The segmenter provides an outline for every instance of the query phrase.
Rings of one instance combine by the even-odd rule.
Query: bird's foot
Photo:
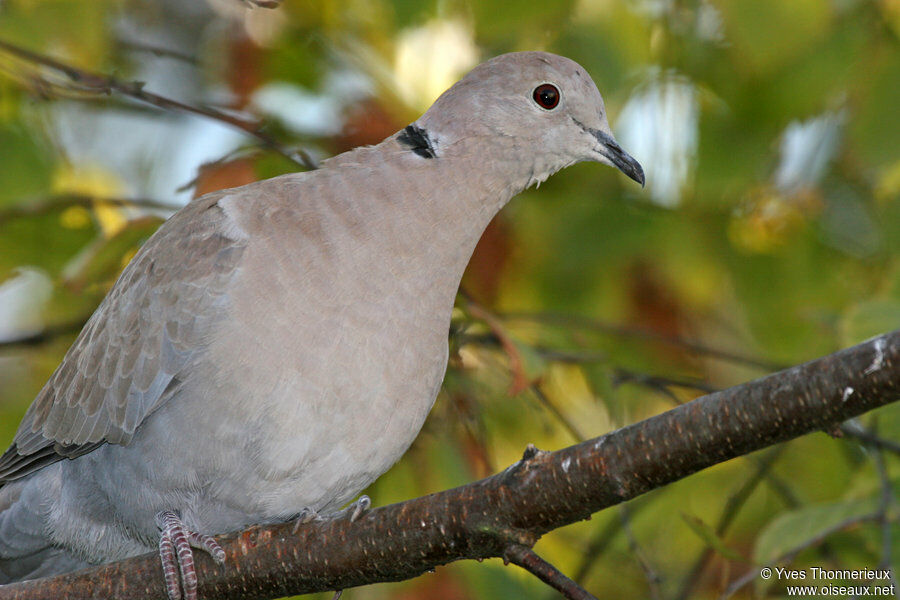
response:
[[[355,521],[369,510],[371,506],[371,499],[366,495],[362,495],[352,504],[342,511],[337,514],[340,516],[349,516],[350,523]]]
[[[291,533],[296,533],[300,526],[307,523],[318,520],[323,518],[313,509],[306,506],[294,519],[295,523]]]
[[[343,518],[349,518],[351,523],[355,521],[369,510],[371,506],[371,501],[368,496],[362,495],[353,503],[346,508],[329,515],[322,516],[314,510],[310,508],[304,508],[295,518],[295,523],[292,532],[295,534],[301,525],[314,521],[319,521],[327,519],[333,520]]]
[[[161,532],[159,550],[165,581],[168,598],[172,600],[197,600],[198,579],[195,570],[192,547],[204,550],[212,556],[213,560],[219,564],[223,564],[225,560],[225,552],[213,537],[185,529],[180,517],[173,511],[166,510],[156,514],[156,522]],[[181,579],[181,585],[179,585],[179,571]]]

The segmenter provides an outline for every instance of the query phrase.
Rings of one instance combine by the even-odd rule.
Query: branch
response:
[[[22,202],[0,210],[0,224],[10,220],[27,217],[44,215],[58,209],[76,206],[78,207],[91,208],[98,206],[135,207],[149,210],[171,212],[177,211],[183,206],[147,198],[125,198],[103,197],[80,194],[63,194],[47,197],[42,199]]]
[[[854,422],[850,422],[843,424],[840,428],[840,432],[845,436],[854,438],[865,444],[871,445],[878,449],[882,450],[889,451],[900,456],[900,443],[880,437],[873,432],[866,429]]]
[[[651,330],[608,323],[584,316],[549,312],[509,312],[497,314],[499,318],[509,321],[526,321],[561,327],[571,327],[595,331],[607,335],[653,341],[679,347],[696,354],[703,355],[729,362],[750,366],[766,371],[775,371],[785,369],[785,365],[751,356],[716,348],[674,336],[665,335]]]
[[[244,0],[248,5],[257,6],[259,7],[273,9],[278,8],[282,0]]]
[[[38,65],[64,75],[78,91],[107,96],[114,92],[162,109],[179,111],[203,116],[229,125],[257,138],[264,145],[292,162],[311,170],[318,168],[315,162],[305,151],[299,149],[292,153],[283,147],[271,136],[262,130],[262,125],[259,121],[207,106],[187,104],[161,95],[146,91],[144,82],[136,81],[120,81],[113,77],[78,68],[5,41],[0,40],[0,50],[27,62]]]
[[[551,564],[544,560],[528,547],[518,544],[510,544],[504,556],[504,560],[520,566],[563,594],[568,600],[597,600],[594,596],[586,592],[576,583],[562,573]]]
[[[229,556],[223,570],[202,554],[197,557],[201,596],[206,600],[234,597],[257,599],[341,589],[378,582],[406,580],[454,560],[505,557],[514,544],[531,547],[543,534],[682,478],[710,466],[813,431],[834,429],[840,422],[900,399],[900,334],[899,330],[808,363],[703,397],[646,420],[557,452],[526,452],[524,458],[499,474],[464,486],[373,510],[355,521],[336,519],[304,525],[292,534],[293,523],[256,527],[217,538]],[[158,556],[150,554],[44,580],[19,583],[0,588],[0,600],[22,600],[51,597],[137,599],[166,598]]]
[[[169,48],[135,40],[123,39],[116,39],[115,43],[117,47],[127,51],[139,52],[152,54],[157,57],[173,59],[183,62],[187,64],[196,66],[198,62],[194,56]]]
[[[42,345],[63,336],[74,335],[80,332],[88,320],[89,316],[85,316],[71,321],[48,326],[36,332],[23,335],[19,337],[4,339],[0,339],[0,351],[8,349],[17,349],[38,346]]]

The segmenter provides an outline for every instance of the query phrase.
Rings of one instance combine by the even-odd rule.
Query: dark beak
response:
[[[632,157],[624,151],[614,139],[610,135],[598,130],[591,129],[590,132],[596,137],[600,144],[600,153],[612,162],[619,170],[632,179],[644,186],[645,178],[641,165]]]

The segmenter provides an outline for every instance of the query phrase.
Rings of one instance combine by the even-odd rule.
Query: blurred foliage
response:
[[[527,442],[552,450],[645,418],[717,387],[725,387],[838,349],[900,326],[900,4],[894,0],[576,0],[524,4],[478,0],[295,0],[275,10],[253,9],[238,0],[7,0],[0,2],[0,38],[80,68],[146,84],[146,88],[194,104],[222,105],[265,117],[267,129],[283,143],[325,156],[379,140],[405,125],[474,62],[506,51],[544,49],[575,58],[595,77],[613,117],[643,97],[638,122],[611,124],[641,147],[675,150],[637,157],[649,172],[645,191],[612,170],[592,165],[576,165],[516,199],[488,229],[467,272],[450,342],[454,353],[445,386],[425,429],[409,453],[368,491],[378,505],[394,502],[480,478],[517,460]],[[119,271],[165,215],[140,199],[171,202],[191,176],[194,190],[204,192],[293,170],[292,163],[198,117],[167,112],[114,95],[87,93],[64,76],[0,52],[0,336],[9,341],[40,333],[25,315],[37,310],[48,335],[38,343],[0,346],[0,440],[10,440],[23,413]],[[752,575],[734,597],[781,597],[785,582],[763,582],[751,574],[770,560],[792,568],[873,568],[900,555],[896,503],[898,460],[855,441],[816,434],[789,443],[770,460],[765,452],[731,461],[615,509],[547,536],[536,549],[599,597],[715,598],[748,572]],[[454,564],[415,580],[348,591],[353,598],[551,598],[540,583],[511,566]],[[859,422],[885,440],[900,441],[900,410],[891,406]],[[652,192],[676,158],[688,166],[664,207]],[[65,202],[67,194],[135,199],[129,206]],[[696,144],[665,130],[681,114],[698,116],[682,124]],[[41,295],[25,281],[51,281],[52,293]],[[678,100],[667,83],[675,80],[691,93]],[[279,84],[278,102],[260,99]]]

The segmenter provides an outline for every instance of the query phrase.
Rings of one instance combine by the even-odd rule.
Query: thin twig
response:
[[[507,547],[504,557],[507,561],[517,565],[531,573],[561,593],[566,598],[570,600],[597,600],[595,596],[586,591],[574,581],[566,576],[550,563],[543,559],[528,547],[518,544],[512,544]]]
[[[618,385],[628,382],[639,384],[669,396],[677,404],[684,403],[667,388],[676,387],[698,390],[707,393],[711,393],[719,389],[699,379],[673,377],[644,373],[616,366],[613,384]],[[580,364],[609,361],[609,356],[602,352],[553,349],[541,346],[528,346],[534,353],[547,361],[568,364]],[[482,334],[458,334],[456,340],[460,345],[471,344],[498,346],[508,352],[508,346],[513,345],[507,333],[500,335],[497,330]],[[495,320],[494,325],[500,327]]]
[[[610,519],[593,537],[589,542],[587,547],[582,554],[584,558],[579,566],[573,579],[580,584],[584,583],[593,566],[621,529],[622,524],[620,519]],[[631,516],[643,509],[654,496],[642,496],[629,502]]]
[[[882,449],[872,442],[874,449],[874,461],[879,477],[881,489],[880,505],[878,510],[882,536],[882,556],[878,568],[888,570],[896,595],[900,599],[900,589],[892,565],[892,531],[893,523],[891,517],[891,513],[894,500],[893,487],[887,469]]]
[[[106,205],[121,207],[135,207],[145,209],[172,212],[178,210],[181,206],[152,199],[142,198],[120,198],[100,197],[78,194],[65,194],[32,201],[26,201],[0,210],[0,223],[19,218],[44,215],[60,208],[66,208],[75,206],[87,208]]]
[[[137,52],[149,53],[159,57],[174,59],[192,65],[196,65],[198,61],[194,56],[165,47],[133,40],[118,39],[115,44],[122,49]]]
[[[721,389],[700,379],[688,378],[682,378],[648,374],[628,369],[618,367],[615,369],[616,383],[620,384],[627,381],[648,385],[652,387],[662,386],[663,387],[674,387],[697,390],[706,394],[712,393]]]
[[[544,346],[534,346],[533,349],[543,358],[550,361],[569,364],[604,363],[609,362],[610,358],[608,354],[602,351],[588,350],[572,350],[551,348]]]
[[[135,81],[122,81],[101,74],[78,68],[2,40],[0,40],[0,49],[22,60],[43,66],[66,76],[70,81],[74,89],[100,95],[108,95],[114,92],[151,105],[164,110],[174,110],[199,115],[225,123],[257,138],[264,145],[291,161],[310,170],[318,168],[315,162],[302,148],[292,152],[282,146],[271,136],[262,130],[262,125],[258,120],[246,118],[232,112],[227,112],[208,106],[192,105],[150,92],[146,91],[143,82]]]
[[[461,442],[464,446],[464,452],[468,455],[474,453],[474,462],[479,462],[482,468],[478,470],[480,477],[495,471],[494,464],[487,446],[487,433],[481,413],[479,404],[467,392],[449,393],[449,401],[446,405],[456,412],[455,419],[461,425],[464,438]]]
[[[468,300],[467,309],[471,315],[485,323],[499,342],[502,348],[509,358],[509,368],[512,375],[512,379],[508,393],[513,396],[532,386],[533,382],[529,380],[524,367],[524,361],[515,343],[495,315],[488,310],[472,300]]]
[[[851,437],[881,450],[889,451],[900,456],[900,443],[879,436],[870,430],[863,427],[854,420],[841,425],[839,429],[846,437]]]
[[[770,473],[771,467],[788,446],[782,445],[774,448],[765,454],[763,458],[757,462],[755,472],[744,483],[739,490],[729,497],[714,531],[717,536],[723,536],[741,509],[761,482],[765,480]],[[684,578],[678,594],[674,596],[675,600],[683,600],[690,597],[700,578],[714,554],[713,548],[706,546],[701,552],[697,559]]]
[[[589,438],[575,425],[575,423],[567,417],[561,410],[542,390],[539,383],[534,383],[530,388],[533,392],[538,400],[569,432],[576,441],[583,441]]]
[[[195,187],[200,180],[210,169],[214,169],[233,161],[244,159],[251,159],[263,151],[261,146],[238,147],[217,158],[201,164],[197,170],[196,174],[192,179],[176,188],[176,192],[180,193]]]
[[[774,565],[789,561],[799,553],[820,543],[826,538],[834,534],[864,523],[879,522],[879,513],[877,512],[850,517],[807,540],[781,555],[763,566],[770,567]],[[760,566],[754,566],[750,571],[730,585],[720,596],[720,600],[725,600],[759,576]]]
[[[0,340],[0,350],[32,347],[44,344],[66,335],[77,334],[84,326],[88,318],[81,318],[69,322],[47,327],[38,332],[15,338]]]
[[[738,353],[715,348],[699,343],[649,330],[608,323],[580,315],[571,315],[546,312],[509,312],[497,314],[503,320],[523,320],[564,327],[577,327],[619,337],[627,337],[655,341],[680,347],[697,354],[705,355],[723,360],[747,365],[767,371],[776,371],[786,367],[782,364]]]
[[[652,599],[657,600],[660,598],[660,588],[661,579],[658,573],[653,569],[635,537],[631,527],[629,510],[626,503],[619,506],[619,513],[622,529],[626,537],[631,552],[635,557],[645,577]]]

